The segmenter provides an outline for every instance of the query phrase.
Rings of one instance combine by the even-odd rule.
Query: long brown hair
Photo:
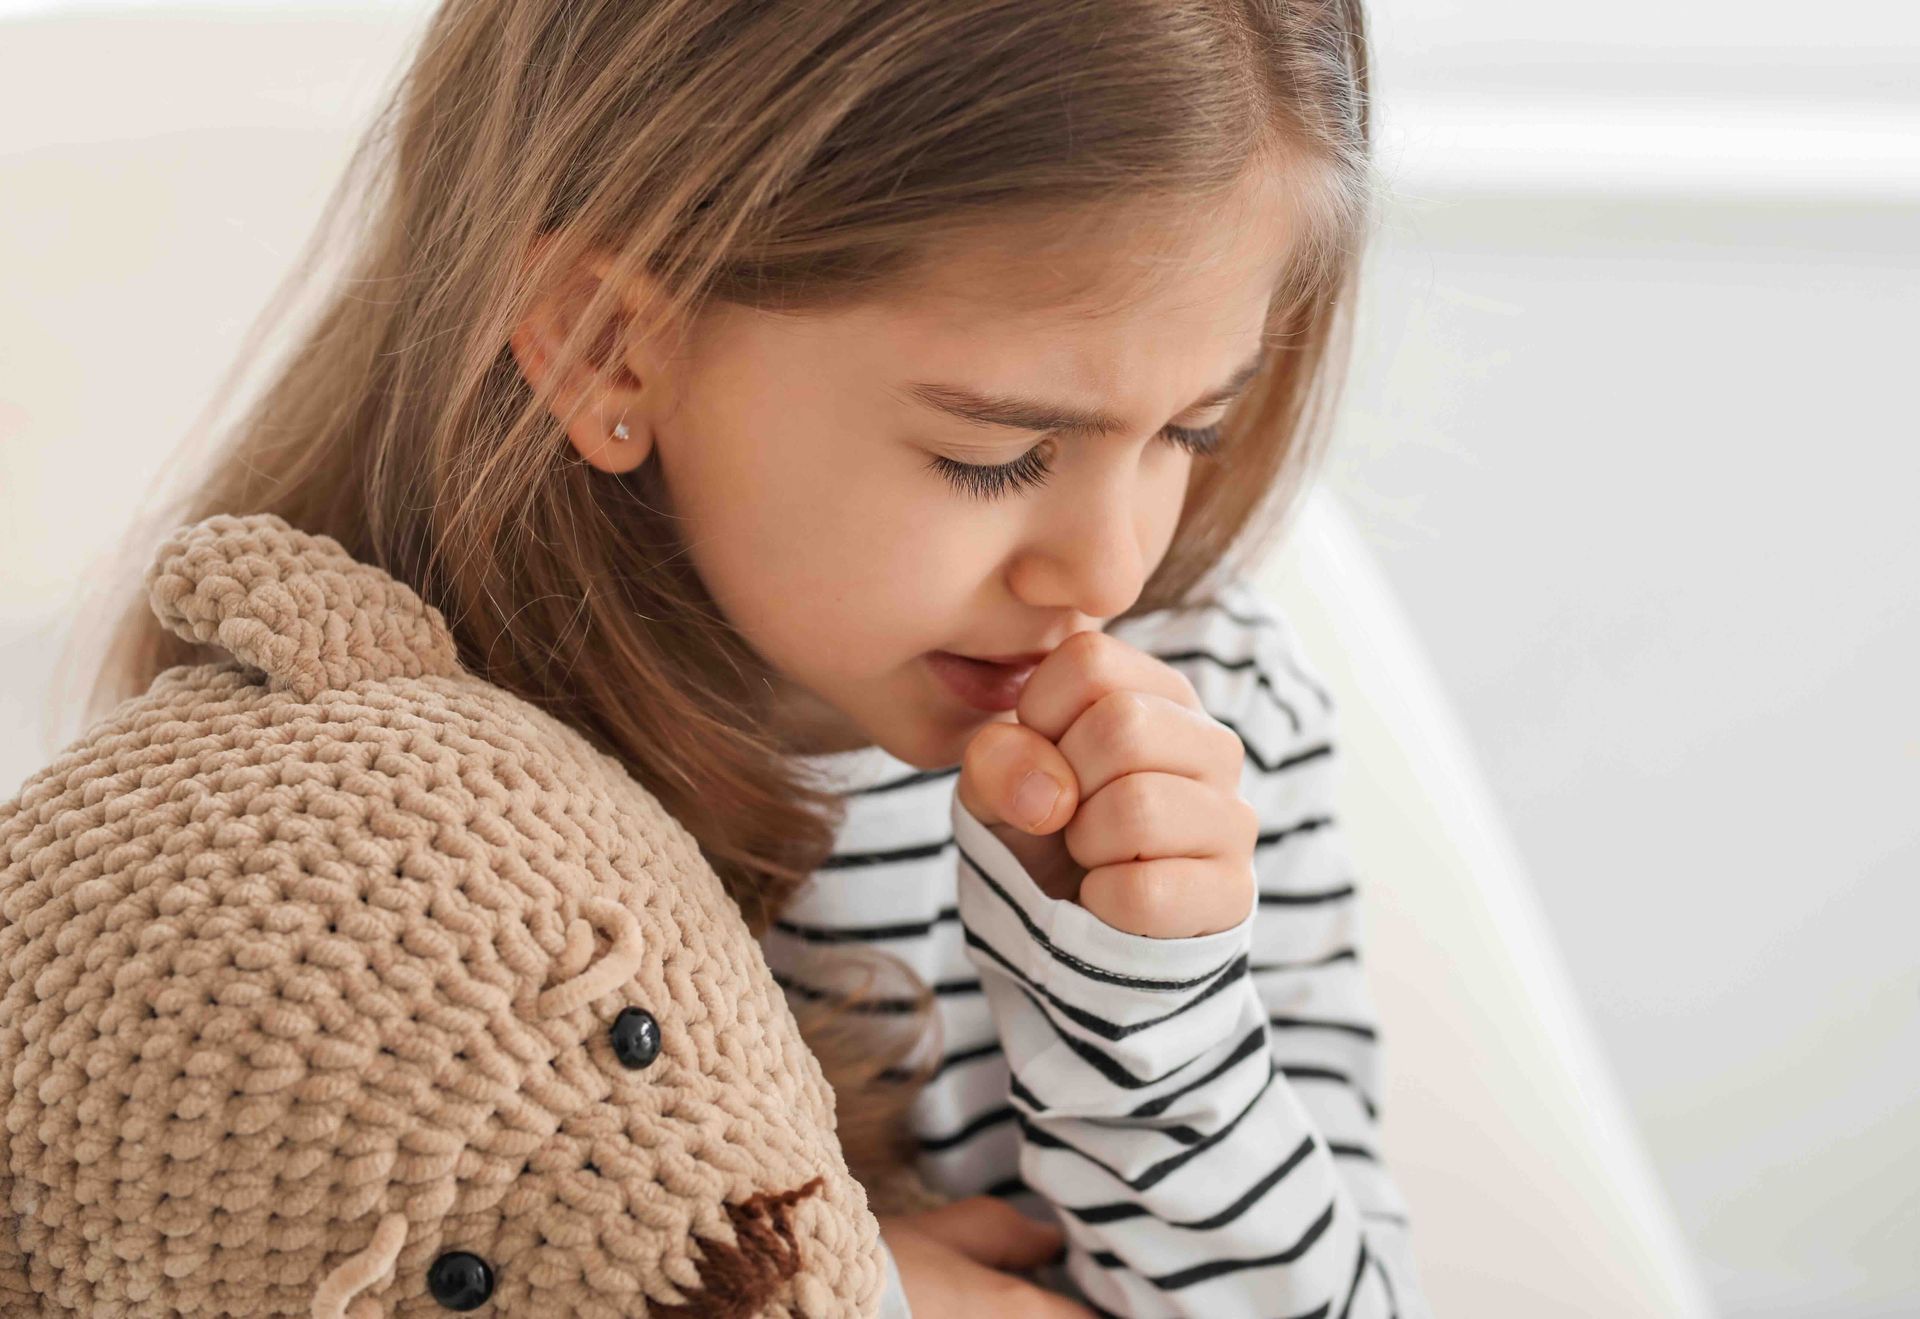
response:
[[[310,247],[268,311],[278,315],[303,286],[322,294],[252,403],[217,436],[207,473],[130,533],[129,558],[176,525],[221,512],[272,511],[414,585],[454,626],[466,668],[559,716],[623,762],[692,833],[757,932],[830,852],[842,802],[803,776],[757,718],[765,671],[698,582],[659,497],[657,462],[612,476],[573,458],[559,422],[522,376],[507,340],[542,289],[591,249],[615,262],[553,366],[607,368],[614,285],[642,271],[668,292],[661,316],[691,318],[711,299],[797,314],[895,293],[952,236],[1046,215],[1099,223],[1224,195],[1253,169],[1284,168],[1297,195],[1295,261],[1268,318],[1266,367],[1226,420],[1222,459],[1196,465],[1173,545],[1127,616],[1187,601],[1266,552],[1310,479],[1344,376],[1359,258],[1376,203],[1362,0],[830,0],[792,6],[724,0],[443,0],[328,202]],[[876,1177],[908,1153],[895,1123],[847,1120],[847,1106],[882,1091],[887,1058],[838,1025],[801,1013],[842,1101],[842,1130],[855,1171]],[[134,601],[116,614],[87,717],[145,689],[162,668],[206,659]],[[219,391],[226,398],[263,339],[259,327]],[[324,276],[320,255],[341,235],[342,266]],[[905,1091],[875,1100],[897,1116]]]

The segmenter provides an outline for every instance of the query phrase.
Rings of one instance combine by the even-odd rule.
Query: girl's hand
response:
[[[914,1319],[1000,1319],[1092,1319],[1091,1311],[1069,1298],[1044,1289],[1006,1270],[1029,1270],[1058,1257],[1065,1239],[1059,1227],[1031,1220],[998,1197],[982,1195],[959,1200],[933,1209],[879,1219],[883,1237],[894,1258]]]
[[[956,791],[961,804],[1004,843],[1048,896],[1077,902],[1113,928],[1162,939],[1200,936],[1233,927],[1246,917],[1256,899],[1252,858],[1259,831],[1259,814],[1238,792],[1244,749],[1235,732],[1207,715],[1187,677],[1147,653],[1105,633],[1090,631],[1071,636],[1035,667],[1022,690],[1013,722],[992,722],[975,733],[965,750]],[[1036,803],[1021,794],[1031,773],[1049,779]],[[1058,786],[1058,795],[1048,806],[1044,793]]]

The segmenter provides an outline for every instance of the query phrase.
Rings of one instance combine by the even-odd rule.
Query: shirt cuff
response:
[[[957,885],[961,921],[971,930],[990,939],[1015,970],[1035,985],[1061,985],[1078,977],[1100,983],[1102,1000],[1137,996],[1142,1008],[1165,1011],[1167,994],[1182,995],[1225,973],[1249,949],[1256,905],[1234,926],[1211,934],[1181,938],[1159,938],[1136,934],[1110,926],[1080,904],[1046,895],[1005,845],[953,795],[949,813],[961,862]]]

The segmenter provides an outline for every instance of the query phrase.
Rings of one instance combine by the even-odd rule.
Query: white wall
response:
[[[1579,986],[1718,1301],[1729,1316],[1910,1316],[1920,1312],[1920,807],[1920,437],[1910,387],[1920,308],[1920,6],[1873,3],[1546,6],[1509,0],[1390,0],[1377,8],[1385,164],[1400,192],[1375,250],[1349,409],[1332,476],[1421,631],[1482,752]]]

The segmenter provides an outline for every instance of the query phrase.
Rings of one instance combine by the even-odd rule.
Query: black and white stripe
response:
[[[1186,674],[1210,715],[1237,732],[1245,749],[1241,791],[1263,820],[1253,860],[1260,900],[1242,927],[1193,940],[1147,940],[1110,929],[1079,906],[1049,899],[953,797],[958,767],[921,771],[875,748],[808,759],[846,798],[847,814],[835,852],[768,932],[764,945],[779,982],[796,1003],[834,994],[833,958],[859,948],[899,957],[930,991],[941,1029],[925,1053],[934,1070],[912,1111],[923,1177],[945,1194],[1003,1194],[1027,1211],[1059,1218],[1070,1242],[1063,1282],[1100,1314],[1427,1319],[1414,1265],[1407,1208],[1380,1155],[1380,1036],[1364,978],[1359,893],[1334,812],[1335,706],[1284,618],[1245,582],[1231,582],[1214,602],[1132,618],[1109,630]],[[909,993],[871,994],[859,1010],[900,1019],[916,1002]]]

